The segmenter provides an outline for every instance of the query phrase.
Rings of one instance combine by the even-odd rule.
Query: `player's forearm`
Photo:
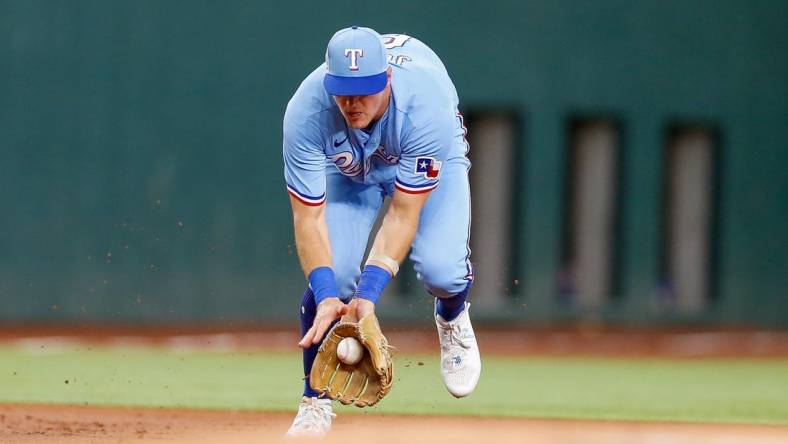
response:
[[[396,192],[394,196],[373,244],[369,258],[373,258],[370,262],[388,269],[392,275],[396,274],[396,269],[392,270],[390,265],[383,263],[378,263],[374,258],[384,258],[385,263],[392,260],[396,263],[395,267],[403,261],[410,248],[418,228],[421,211],[430,193],[416,194],[411,194]]]
[[[291,198],[291,202],[293,210],[296,246],[302,269],[309,282],[317,304],[328,298],[339,297],[334,274],[332,268],[331,251],[327,226],[325,220],[325,206],[307,206]]]
[[[377,234],[370,252],[370,262],[387,269],[391,268],[381,261],[377,261],[373,258],[380,257],[385,257],[393,259],[398,265],[403,261],[409,250],[417,230],[419,219],[419,212],[405,211],[401,209],[397,209],[392,206],[385,216],[382,224]],[[395,270],[389,270],[394,274]]]
[[[356,293],[356,297],[376,303],[389,281],[398,271],[399,265],[405,257],[415,236],[419,223],[421,209],[426,201],[428,194],[410,195],[397,192],[394,196],[391,204],[373,244],[370,255],[361,275]]]
[[[332,262],[330,245],[327,226],[325,220],[325,205],[308,205],[295,198],[291,194],[290,199],[293,216],[294,232],[297,252],[303,272],[307,277],[316,267],[330,267]]]
[[[320,267],[331,267],[332,263],[331,258],[331,252],[327,229],[325,222],[323,218],[302,217],[294,216],[294,222],[296,246],[301,266],[305,276],[308,276],[313,269]]]

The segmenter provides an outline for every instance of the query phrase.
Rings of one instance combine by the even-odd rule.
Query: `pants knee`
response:
[[[426,260],[415,266],[418,278],[432,295],[443,298],[450,297],[459,293],[465,289],[469,282],[466,276],[465,269],[456,265],[456,264],[438,260]]]

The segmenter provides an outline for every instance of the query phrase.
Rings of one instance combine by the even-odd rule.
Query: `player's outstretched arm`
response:
[[[376,236],[367,261],[360,278],[354,301],[358,303],[352,307],[348,316],[355,314],[359,320],[374,311],[374,306],[389,281],[397,272],[400,264],[404,259],[409,250],[418,228],[421,210],[429,196],[429,192],[414,194],[397,190],[394,194],[392,201]]]
[[[397,269],[392,269],[393,265],[383,258],[393,259],[396,263],[396,268],[403,261],[409,251],[417,230],[421,211],[431,192],[413,194],[397,190],[394,194],[389,208],[385,216],[380,229],[377,234],[370,252],[368,264],[373,264],[388,270],[392,275],[396,274]]]
[[[347,313],[348,308],[342,301],[338,299],[331,269],[331,250],[327,226],[325,222],[325,204],[314,206],[306,205],[291,195],[296,245],[301,266],[304,273],[313,289],[320,298],[315,319],[311,327],[299,342],[299,346],[307,348],[320,342],[326,331],[335,319]]]
[[[310,273],[315,269],[321,267],[331,267],[332,262],[331,255],[331,249],[327,226],[325,220],[325,203],[315,206],[307,205],[290,195],[297,252],[304,275],[308,278]]]

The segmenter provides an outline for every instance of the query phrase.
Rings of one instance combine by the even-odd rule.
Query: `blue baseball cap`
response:
[[[327,72],[324,78],[324,88],[329,94],[339,96],[363,96],[376,94],[385,89],[387,82],[387,52],[378,33],[369,28],[354,26],[340,30],[334,34],[327,46],[326,55]]]

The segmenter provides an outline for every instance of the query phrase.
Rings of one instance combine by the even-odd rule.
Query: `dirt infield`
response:
[[[497,444],[530,443],[593,444],[597,443],[644,444],[662,443],[773,444],[788,442],[788,427],[615,422],[503,419],[456,417],[433,417],[345,415],[335,420],[335,426],[330,436],[319,441],[323,443],[342,443],[366,441],[373,443],[422,443],[449,442],[457,444],[474,443],[492,439]],[[77,443],[220,443],[224,444],[293,442],[282,437],[292,418],[292,414],[252,413],[178,410],[42,406],[38,405],[0,405],[0,444]]]

